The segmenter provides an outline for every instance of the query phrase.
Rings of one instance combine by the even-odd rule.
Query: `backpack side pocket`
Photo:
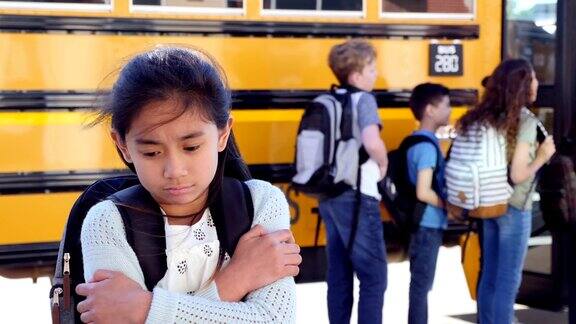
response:
[[[470,210],[476,208],[479,203],[479,192],[478,169],[474,167],[474,164],[468,164],[460,163],[454,160],[450,160],[446,165],[445,171],[448,196],[448,202],[461,208]]]
[[[294,182],[302,184],[306,184],[318,169],[323,166],[324,156],[324,134],[318,130],[302,130],[297,139],[297,146],[298,148],[296,160],[297,161],[296,166],[297,173],[293,179]]]

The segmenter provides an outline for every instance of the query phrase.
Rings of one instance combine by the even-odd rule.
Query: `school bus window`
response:
[[[76,6],[79,9],[89,9],[95,5],[94,9],[98,8],[98,5],[110,5],[112,0],[55,0],[57,1],[49,0],[0,0],[0,7],[10,7],[28,9],[74,9]]]
[[[2,2],[16,2],[37,3],[65,3],[86,4],[109,4],[111,0],[60,0],[56,1],[46,0],[24,0],[26,1],[18,0],[0,0]]]
[[[400,18],[404,17],[417,18],[474,18],[475,12],[475,0],[390,0],[382,0],[382,16],[385,17],[395,18],[396,17]]]
[[[204,10],[216,10],[214,11],[232,9],[243,9],[243,0],[133,0],[133,5],[138,7],[135,9],[148,9],[152,11],[163,11],[158,8],[166,8],[169,10],[173,10],[176,8],[185,8],[194,11],[195,9]]]
[[[516,0],[509,0],[506,4],[506,13],[504,49],[504,54],[505,58],[517,58],[521,57],[526,59],[532,63],[538,79],[542,85],[554,85],[555,71],[556,6],[557,0],[547,0],[535,2]]]
[[[351,12],[355,12],[361,14],[363,9],[363,0],[263,0],[263,10],[269,10],[292,11],[296,13],[299,11],[309,12],[311,11],[319,13],[325,12],[327,13],[332,12],[336,13]]]

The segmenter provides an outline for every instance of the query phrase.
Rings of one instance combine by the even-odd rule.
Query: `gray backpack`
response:
[[[358,112],[357,107],[360,97],[364,92],[352,92],[346,89],[333,87],[330,92],[316,97],[304,113],[299,126],[296,145],[295,161],[296,173],[292,180],[292,187],[296,190],[319,199],[323,199],[336,196],[351,188],[359,188],[359,167],[361,162],[360,151],[362,147],[358,122]]]

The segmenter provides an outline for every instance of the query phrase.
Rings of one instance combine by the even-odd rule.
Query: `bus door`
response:
[[[558,153],[571,155],[574,160],[574,114],[576,107],[575,83],[576,79],[575,66],[576,54],[571,43],[576,35],[576,29],[572,23],[576,7],[570,0],[537,0],[533,1],[507,0],[503,11],[504,19],[502,42],[502,58],[525,58],[532,64],[540,83],[537,100],[534,106],[536,114],[545,125],[549,132],[554,135]],[[523,279],[517,302],[537,307],[556,308],[564,304],[567,293],[566,284],[567,270],[574,243],[569,230],[548,227],[545,221],[545,217],[559,217],[559,215],[543,215],[540,209],[540,194],[536,192],[533,198],[533,213],[532,234],[523,271]]]

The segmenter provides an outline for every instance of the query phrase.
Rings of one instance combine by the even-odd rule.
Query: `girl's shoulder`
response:
[[[83,248],[88,250],[94,248],[99,249],[103,246],[112,247],[119,249],[125,253],[130,253],[131,262],[137,259],[133,253],[132,249],[127,240],[126,233],[126,229],[119,210],[114,202],[110,200],[104,200],[92,206],[88,212],[82,225],[81,234],[81,243]]]
[[[254,218],[253,225],[260,224],[270,231],[289,228],[290,221],[290,217],[288,205],[286,198],[282,190],[268,182],[254,179],[245,182],[249,188],[252,197],[254,209]]]
[[[249,189],[253,200],[255,209],[258,206],[263,203],[275,203],[287,202],[283,191],[279,188],[266,181],[254,179],[252,179],[245,182]]]
[[[124,232],[124,225],[119,210],[112,200],[104,200],[92,206],[89,210],[83,222],[82,228],[82,232],[91,232],[94,234],[104,232],[113,237],[117,234],[116,232]]]
[[[119,210],[113,201],[109,200],[103,200],[92,206],[89,210],[87,214],[86,219],[89,217],[94,218],[94,217],[101,218],[114,218],[114,216],[120,216]]]
[[[538,123],[539,119],[538,118],[532,111],[525,107],[524,107],[521,109],[520,120],[521,123],[531,123],[535,124]]]
[[[271,192],[273,192],[277,190],[280,191],[280,189],[269,182],[261,180],[255,179],[251,179],[244,182],[249,187],[250,191],[253,196],[258,195],[267,194]]]
[[[520,123],[518,132],[518,136],[529,139],[531,141],[536,137],[537,129],[539,121],[538,119],[532,112],[525,108],[523,108],[520,118]]]

